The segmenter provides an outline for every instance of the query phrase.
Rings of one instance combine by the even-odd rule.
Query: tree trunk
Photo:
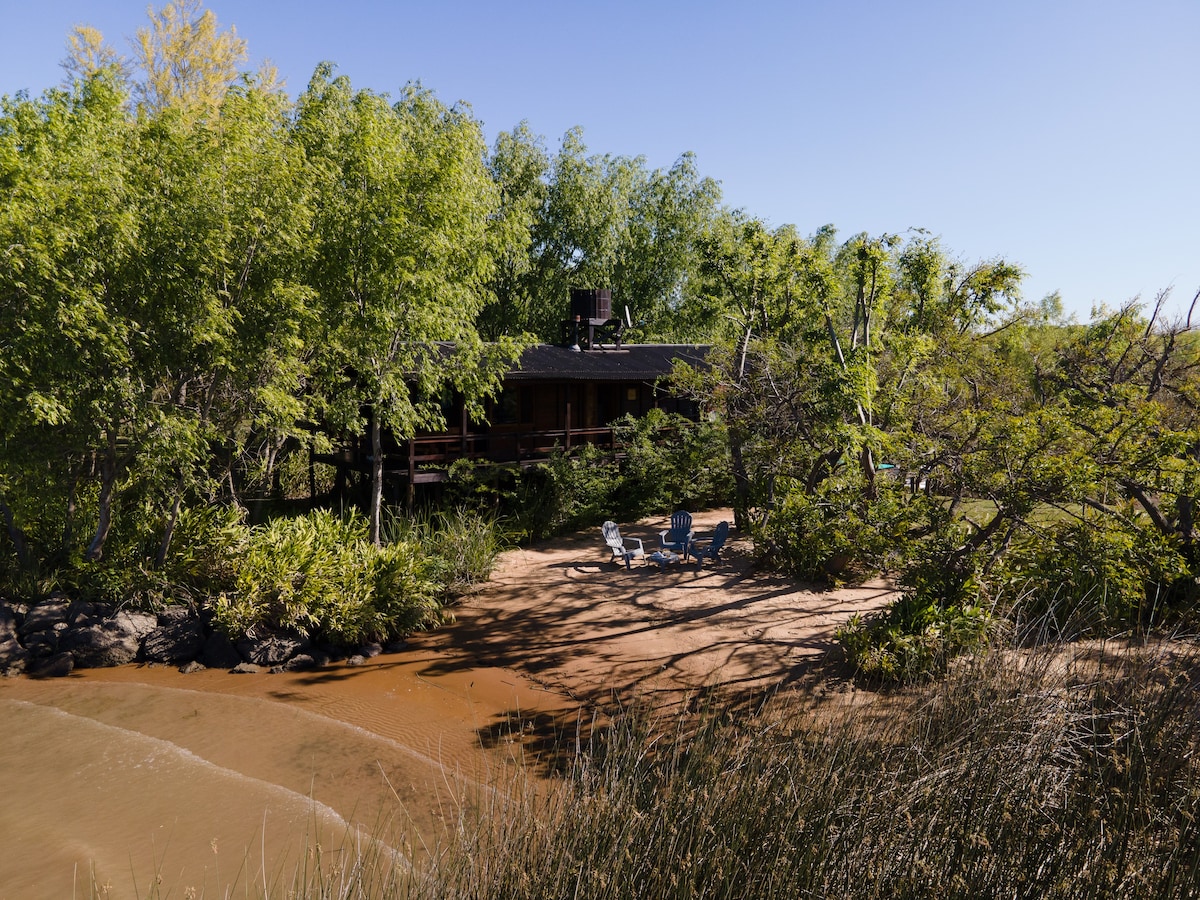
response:
[[[878,487],[876,481],[877,473],[872,451],[870,447],[863,447],[860,456],[860,464],[865,483],[864,498],[869,501],[875,501],[878,497]]]
[[[164,530],[164,534],[155,562],[156,569],[162,569],[168,554],[174,531],[178,521],[183,497],[183,486],[181,482]]]
[[[749,513],[750,484],[742,448],[743,442],[735,427],[728,430],[731,465],[735,486],[734,507],[735,527],[743,534],[748,533],[749,525]]]
[[[370,513],[370,532],[372,541],[377,547],[382,545],[381,523],[382,513],[383,479],[384,472],[381,435],[381,424],[378,412],[373,410],[371,416],[371,440],[372,454],[371,458],[372,466]]]
[[[117,462],[110,454],[102,463],[101,488],[98,503],[98,522],[96,530],[85,554],[86,561],[97,561],[102,557],[104,545],[112,524],[112,505],[117,475]]]
[[[30,560],[27,540],[22,529],[17,526],[12,511],[2,497],[0,497],[0,514],[4,519],[6,530],[15,552],[19,566],[23,570],[29,568]]]

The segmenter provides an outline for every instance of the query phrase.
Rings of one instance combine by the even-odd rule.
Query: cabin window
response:
[[[510,388],[503,389],[493,408],[493,424],[511,425],[531,422],[532,408],[532,390],[528,388]]]

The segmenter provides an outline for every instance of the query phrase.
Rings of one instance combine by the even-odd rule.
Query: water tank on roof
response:
[[[578,317],[582,320],[597,320],[606,321],[611,318],[611,290],[605,289],[571,289],[571,317]]]

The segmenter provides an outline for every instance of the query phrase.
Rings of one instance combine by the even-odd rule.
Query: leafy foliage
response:
[[[1171,612],[1173,584],[1186,576],[1187,568],[1173,542],[1143,521],[1125,524],[1095,519],[1059,523],[1019,542],[1005,559],[996,579],[1010,578],[1007,589],[1015,599],[1008,614],[1035,636],[1075,638],[1084,635],[1102,635],[1127,630],[1138,630],[1164,621]]]
[[[215,597],[212,604],[216,624],[232,635],[241,635],[258,626],[292,628],[306,634],[316,634],[341,645],[372,637],[388,637],[437,622],[440,596],[439,561],[415,541],[399,540],[379,549],[369,539],[367,521],[357,512],[339,518],[324,510],[306,516],[276,519],[251,531],[234,564],[233,589]]]
[[[717,421],[695,423],[681,416],[654,410],[642,418],[625,417],[613,424],[617,453],[589,444],[552,454],[549,459],[518,471],[461,461],[452,467],[448,485],[450,500],[474,509],[492,509],[513,536],[523,540],[539,540],[582,527],[596,525],[610,518],[629,520],[682,508],[698,509],[727,502],[730,480],[723,429]]]
[[[914,591],[893,603],[884,614],[865,619],[855,614],[836,634],[849,660],[864,677],[875,680],[910,682],[942,673],[951,659],[966,652],[976,652],[983,649],[994,626],[991,615],[978,605],[948,605]]]

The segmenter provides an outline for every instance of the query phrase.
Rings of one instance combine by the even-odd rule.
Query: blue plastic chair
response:
[[[708,558],[719,563],[719,554],[727,540],[730,527],[728,521],[721,521],[716,526],[711,540],[699,550],[694,543],[690,552],[697,562],[697,569],[701,568],[703,559]]]
[[[679,553],[686,560],[689,555],[691,542],[694,536],[692,529],[692,515],[682,509],[672,514],[670,528],[660,532],[660,540],[662,549]]]

